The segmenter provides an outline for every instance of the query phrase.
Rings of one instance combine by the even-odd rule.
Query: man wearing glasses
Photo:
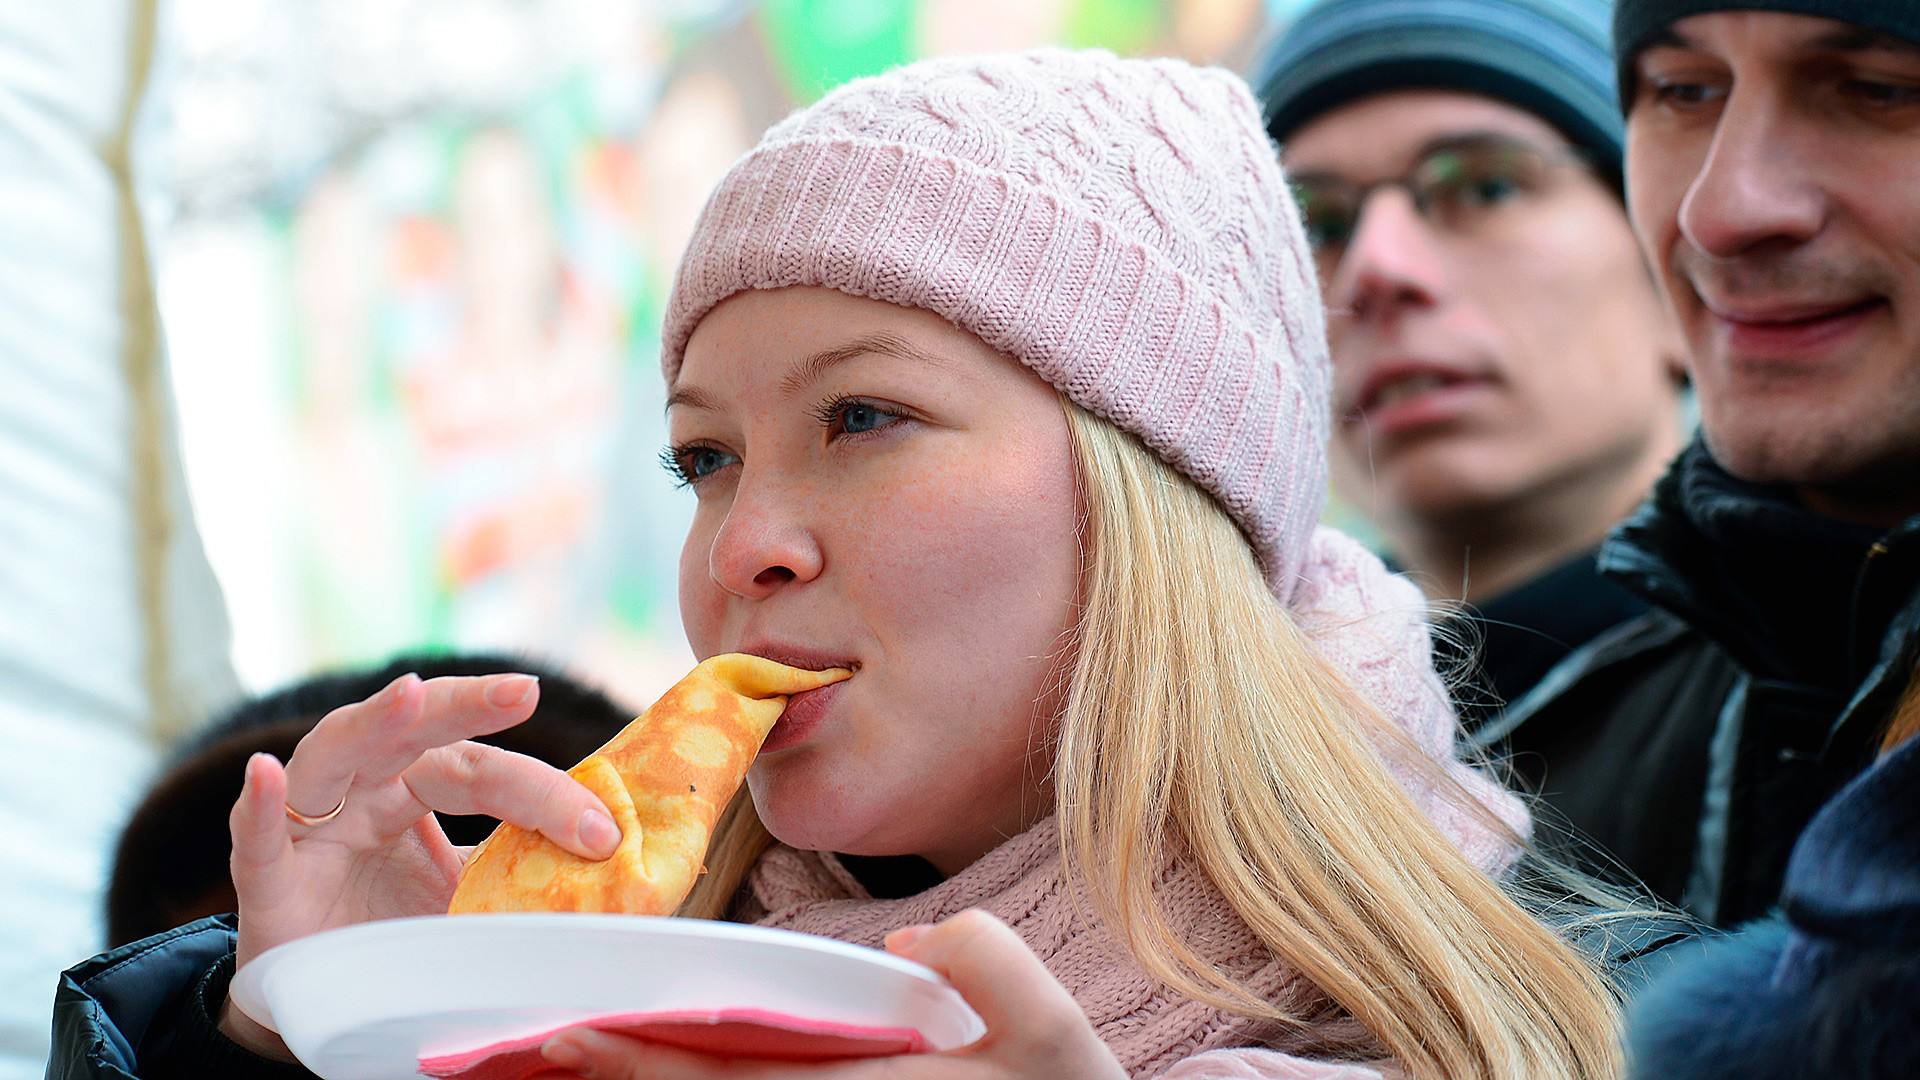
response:
[[[1597,574],[1594,551],[1606,533],[1640,503],[1682,445],[1682,343],[1635,242],[1620,194],[1621,134],[1604,0],[1330,0],[1307,10],[1269,50],[1257,83],[1299,203],[1326,296],[1335,383],[1334,481],[1341,494],[1377,524],[1393,558],[1434,596],[1471,605],[1450,627],[1482,646],[1459,701],[1471,721],[1521,697],[1567,653],[1646,612],[1645,602]],[[1648,820],[1690,819],[1700,793],[1607,787],[1649,736],[1617,725],[1601,731],[1593,716],[1528,727],[1508,741],[1516,768],[1571,822],[1672,898],[1686,882],[1686,850],[1614,824],[1623,798]]]

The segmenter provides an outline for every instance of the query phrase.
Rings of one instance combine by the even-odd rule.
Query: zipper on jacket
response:
[[[1848,626],[1848,655],[1849,677],[1861,670],[1860,656],[1861,604],[1865,591],[1865,585],[1876,559],[1889,553],[1890,549],[1884,537],[1872,543],[1865,555],[1855,581],[1850,600]]]

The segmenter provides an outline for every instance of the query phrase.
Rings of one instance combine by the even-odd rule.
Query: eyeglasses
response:
[[[1554,189],[1558,167],[1587,161],[1578,149],[1567,145],[1550,151],[1517,138],[1502,136],[1473,136],[1446,143],[1424,155],[1404,176],[1363,184],[1339,176],[1304,174],[1291,181],[1293,195],[1303,215],[1306,236],[1323,279],[1332,275],[1353,236],[1370,197],[1381,188],[1396,187],[1405,191],[1421,218],[1438,229],[1457,234],[1471,234],[1501,215],[1527,203],[1541,201]]]

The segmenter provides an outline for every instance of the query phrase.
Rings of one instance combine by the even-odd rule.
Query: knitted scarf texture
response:
[[[1303,976],[1272,954],[1238,917],[1198,869],[1177,861],[1164,871],[1156,890],[1173,930],[1210,963],[1304,1023],[1302,1028],[1235,1015],[1177,993],[1140,969],[1114,934],[1097,919],[1091,896],[1065,878],[1057,821],[1050,817],[987,854],[959,874],[915,897],[874,899],[833,855],[775,845],[759,860],[731,916],[735,920],[819,935],[879,949],[892,930],[936,921],[977,906],[1010,925],[1072,995],[1129,1075],[1139,1080],[1160,1075],[1180,1061],[1217,1048],[1263,1047],[1313,1058],[1360,1060],[1382,1058],[1387,1053],[1371,1034]]]

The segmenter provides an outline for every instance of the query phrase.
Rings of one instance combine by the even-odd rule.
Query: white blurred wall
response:
[[[14,1],[0,5],[0,1080],[42,1077],[57,973],[101,949],[100,912],[104,868],[123,817],[147,780],[164,741],[233,693],[224,610],[192,525],[175,448],[173,409],[154,311],[147,238],[136,209],[142,77],[151,53],[155,0]]]

